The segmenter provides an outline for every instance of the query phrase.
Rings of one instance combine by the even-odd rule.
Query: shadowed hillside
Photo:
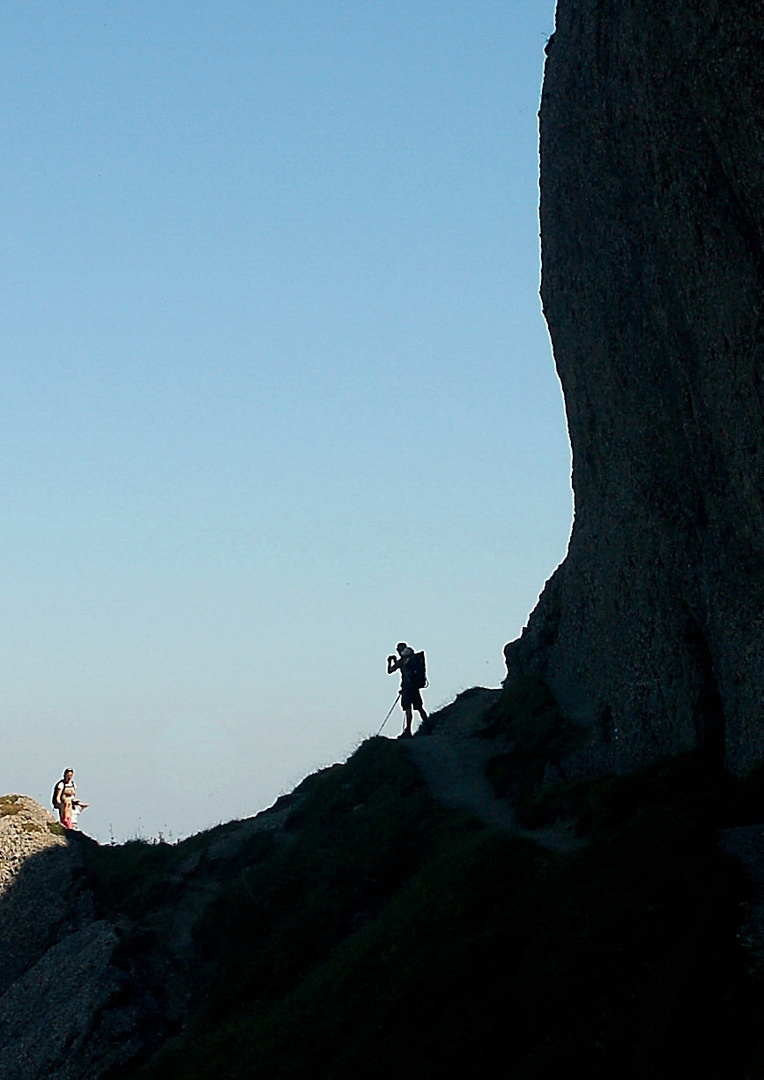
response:
[[[475,692],[435,717],[435,735],[405,742],[374,738],[363,744],[347,762],[316,773],[258,817],[225,825],[174,845],[138,841],[105,848],[81,835],[67,838],[92,894],[84,921],[0,997],[0,1077],[172,1080],[176,1078],[254,1078],[437,1077],[467,1073],[540,1079],[579,1071],[593,1077],[674,1077],[694,1068],[740,1080],[764,1065],[763,907],[755,872],[764,873],[764,777],[738,782],[701,759],[685,756],[629,777],[551,785],[538,778],[540,746],[513,759],[512,782],[526,794],[516,810],[526,825],[497,828],[434,799],[415,763],[419,745],[480,746],[489,773],[538,715],[546,715],[549,755],[567,730],[565,720],[549,720],[549,698],[509,687],[500,697]],[[60,1041],[49,1020],[57,963],[75,974],[71,1004],[93,999],[97,1009],[62,1008],[71,1033]],[[554,852],[547,844],[552,833],[582,841]],[[751,878],[725,848],[754,868]]]

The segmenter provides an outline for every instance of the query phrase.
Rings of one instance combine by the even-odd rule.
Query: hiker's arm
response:
[[[400,668],[403,659],[396,659],[393,654],[387,657],[387,670],[389,675],[393,673]]]

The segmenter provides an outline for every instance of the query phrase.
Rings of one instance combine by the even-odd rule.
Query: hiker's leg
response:
[[[405,710],[405,721],[404,732],[410,735],[412,726],[412,708],[409,704]]]
[[[417,709],[421,718],[421,722],[418,731],[423,734],[432,734],[433,728],[430,722],[429,717],[422,704],[422,707]]]

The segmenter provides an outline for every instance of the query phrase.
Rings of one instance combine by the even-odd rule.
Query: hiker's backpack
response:
[[[58,798],[58,793],[59,785],[62,781],[58,781],[54,787],[52,795],[52,805],[56,810],[60,809],[61,802]],[[60,791],[63,793],[63,786]]]
[[[427,683],[425,653],[421,651],[413,654],[408,661],[406,667],[406,681],[413,687],[419,689],[426,687]]]

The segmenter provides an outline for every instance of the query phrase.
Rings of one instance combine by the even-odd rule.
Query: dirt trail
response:
[[[418,734],[405,742],[406,748],[436,798],[448,806],[468,811],[489,825],[533,841],[553,851],[566,853],[579,850],[585,846],[585,841],[577,837],[565,826],[528,830],[519,826],[514,808],[506,799],[497,798],[485,775],[486,762],[498,752],[494,740],[474,736],[487,711],[500,694],[499,690],[474,688],[463,693],[451,704],[432,716],[435,729],[431,735]]]

